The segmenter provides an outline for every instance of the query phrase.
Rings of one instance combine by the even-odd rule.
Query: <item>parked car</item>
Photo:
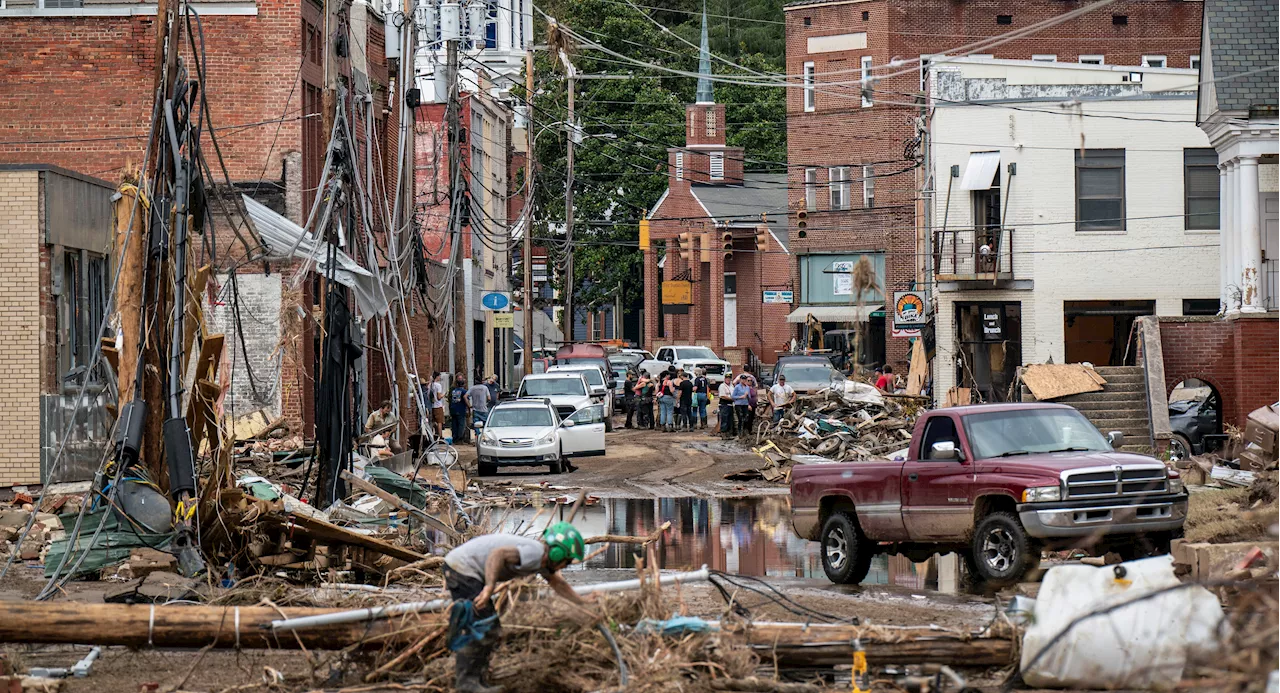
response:
[[[559,373],[579,373],[588,384],[588,391],[593,403],[604,405],[606,430],[611,432],[613,428],[612,423],[612,418],[614,410],[611,383],[612,368],[608,367],[607,372],[594,363],[573,361],[569,364],[556,364],[548,368],[548,374]]]
[[[579,410],[594,405],[587,382],[581,373],[570,373],[560,372],[529,375],[524,377],[517,392],[517,398],[540,397],[549,399],[561,419],[567,418]]]
[[[633,368],[638,368],[642,362],[651,357],[648,357],[641,353],[616,352],[609,355],[608,360],[611,364],[617,365],[621,364]]]
[[[667,346],[658,349],[656,357],[640,363],[639,369],[654,377],[672,366],[692,373],[694,368],[703,368],[708,379],[713,385],[717,385],[724,380],[725,374],[730,370],[730,364],[716,355],[710,348],[703,346]]]
[[[1041,403],[959,406],[924,413],[917,421],[906,460],[796,465],[791,472],[792,524],[799,536],[821,542],[821,558],[826,575],[835,583],[858,583],[866,577],[873,555],[880,553],[902,554],[918,562],[935,553],[959,552],[972,576],[995,587],[1013,584],[1038,564],[1042,549],[1087,545],[1100,556],[1112,549],[1127,558],[1168,552],[1172,538],[1181,536],[1187,510],[1187,496],[1177,472],[1148,456],[1119,452],[1125,436],[1117,431],[1104,436],[1079,412],[1069,406]]]
[[[787,384],[800,394],[815,392],[833,385],[841,385],[846,378],[840,371],[835,368],[829,358],[825,356],[799,355],[780,357],[767,384],[772,385],[779,376],[785,376]]]
[[[1179,389],[1175,393],[1183,392],[1186,399],[1170,401],[1168,407],[1170,426],[1172,432],[1169,444],[1169,455],[1171,460],[1177,461],[1215,449],[1221,443],[1220,416],[1220,405],[1218,396],[1212,388],[1207,386],[1185,390]]]
[[[494,407],[483,424],[477,424],[477,464],[479,477],[493,475],[499,466],[548,466],[552,474],[565,472],[568,457],[602,455],[606,452],[601,410],[598,405],[588,406],[562,419],[549,398],[526,398],[501,403]]]

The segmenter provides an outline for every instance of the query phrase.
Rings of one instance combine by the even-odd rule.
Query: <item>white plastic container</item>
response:
[[[1181,679],[1188,658],[1213,653],[1224,635],[1223,611],[1216,597],[1202,586],[1182,584],[1173,574],[1172,557],[1162,556],[1105,567],[1074,565],[1054,567],[1047,574],[1036,599],[1033,622],[1025,634],[1021,655],[1022,677],[1029,686],[1046,688],[1127,689],[1172,690]],[[1118,607],[1104,614],[1080,618],[1109,607]],[[1143,600],[1139,598],[1163,590],[1170,590]],[[1122,568],[1123,577],[1118,577],[1116,568]]]

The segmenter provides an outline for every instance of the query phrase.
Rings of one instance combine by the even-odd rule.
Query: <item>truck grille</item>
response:
[[[706,374],[714,374],[718,375],[723,374],[724,370],[724,366],[719,364],[710,364],[700,367],[704,369]]]
[[[1161,466],[1135,467],[1093,468],[1064,473],[1063,477],[1066,485],[1066,498],[1071,499],[1087,499],[1092,498],[1167,493],[1167,476],[1165,468]]]

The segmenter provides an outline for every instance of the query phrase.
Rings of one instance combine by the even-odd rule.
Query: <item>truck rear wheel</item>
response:
[[[865,578],[869,570],[873,554],[871,544],[864,537],[853,516],[845,512],[835,512],[824,523],[820,538],[823,569],[829,579],[836,584],[858,584]]]
[[[975,579],[986,586],[997,588],[1005,587],[1015,584],[1029,571],[1039,565],[1040,547],[1027,534],[1016,516],[1008,512],[994,512],[981,519],[975,530],[968,562]]]

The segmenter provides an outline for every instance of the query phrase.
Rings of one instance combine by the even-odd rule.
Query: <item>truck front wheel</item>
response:
[[[1039,563],[1039,547],[1026,533],[1016,516],[1008,512],[994,512],[980,520],[975,530],[970,559],[974,577],[987,586],[998,588],[1013,585]]]
[[[821,534],[822,564],[827,577],[833,582],[839,584],[858,584],[864,579],[869,571],[872,555],[871,544],[865,539],[852,515],[844,512],[835,512],[825,521]]]

